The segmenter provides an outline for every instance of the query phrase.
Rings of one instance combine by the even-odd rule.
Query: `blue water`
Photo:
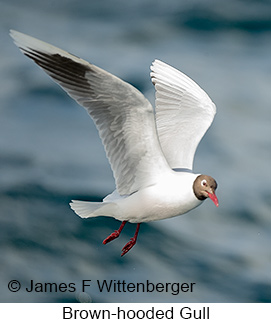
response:
[[[77,302],[81,301],[104,302],[271,302],[271,208],[270,171],[271,149],[271,58],[271,5],[269,1],[232,1],[228,2],[191,0],[145,1],[87,1],[66,0],[36,1],[2,0],[0,6],[0,39],[1,43],[0,78],[0,203],[1,207],[0,226],[0,264],[0,302]],[[10,28],[21,31],[56,45],[86,59],[135,85],[154,103],[154,90],[149,78],[149,67],[154,58],[159,58],[181,70],[197,81],[208,93],[216,104],[218,111],[215,121],[198,148],[195,163],[195,171],[212,175],[219,183],[217,194],[221,205],[218,209],[208,200],[200,207],[181,217],[142,225],[137,245],[124,258],[120,257],[121,249],[133,234],[136,226],[129,224],[116,241],[103,247],[102,240],[120,225],[118,221],[105,218],[82,220],[71,211],[67,203],[72,199],[100,200],[114,189],[114,180],[95,127],[85,111],[74,102],[38,68],[18,51],[7,34]],[[137,283],[149,281],[156,283],[196,283],[194,291],[175,295],[169,292],[137,293],[99,291],[95,281],[104,279]],[[31,280],[42,283],[75,283],[76,292],[25,292]],[[8,282],[14,279],[20,281],[22,289],[14,294],[7,289]],[[92,280],[91,286],[82,294],[82,280]]]

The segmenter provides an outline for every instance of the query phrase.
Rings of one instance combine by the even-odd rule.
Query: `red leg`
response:
[[[120,226],[118,230],[116,230],[103,241],[103,244],[106,244],[111,241],[117,238],[118,238],[118,237],[120,234],[122,230],[127,222],[128,221],[123,221]]]
[[[140,226],[140,223],[138,223],[137,226],[134,236],[135,237],[132,237],[128,243],[122,248],[122,252],[121,256],[125,255],[136,243],[139,230]]]

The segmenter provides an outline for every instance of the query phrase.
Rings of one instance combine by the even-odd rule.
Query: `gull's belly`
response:
[[[120,220],[126,220],[133,223],[154,221],[168,218],[184,214],[202,203],[194,195],[192,190],[186,189],[181,190],[181,187],[170,186],[166,185],[155,185],[139,191],[124,199],[118,202],[119,210],[119,216],[115,216]]]

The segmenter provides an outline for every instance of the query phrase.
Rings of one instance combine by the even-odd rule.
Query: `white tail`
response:
[[[86,201],[72,200],[70,204],[71,209],[78,215],[82,218],[86,218],[100,216],[109,216],[114,217],[114,212],[113,212],[115,204],[114,203],[98,202],[90,202]]]

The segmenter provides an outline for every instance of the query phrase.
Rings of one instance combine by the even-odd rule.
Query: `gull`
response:
[[[125,255],[136,243],[141,223],[174,217],[185,213],[199,206],[205,199],[209,198],[218,206],[218,200],[216,194],[217,183],[211,176],[193,173],[193,161],[198,144],[210,126],[216,113],[216,107],[208,95],[191,79],[182,72],[159,60],[154,60],[151,66],[151,79],[156,91],[155,110],[142,93],[132,86],[119,78],[96,66],[59,48],[22,33],[12,30],[10,34],[16,44],[23,53],[38,65],[75,100],[86,109],[96,125],[114,175],[116,190],[104,198],[102,202],[95,202],[72,200],[70,206],[74,212],[82,218],[89,218],[99,216],[113,217],[121,222],[121,226],[103,241],[103,245],[117,238],[127,222],[137,224],[135,234],[123,248],[121,256]]]

